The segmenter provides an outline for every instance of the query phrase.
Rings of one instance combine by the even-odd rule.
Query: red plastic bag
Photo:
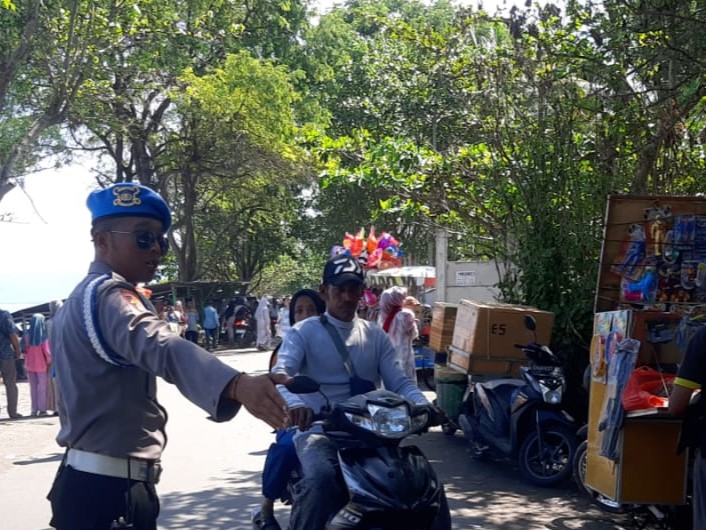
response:
[[[625,411],[664,407],[668,406],[668,398],[675,376],[674,374],[670,374],[662,373],[647,366],[643,366],[633,370],[628,380],[622,395],[622,403]]]

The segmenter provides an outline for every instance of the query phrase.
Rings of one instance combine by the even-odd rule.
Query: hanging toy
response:
[[[657,285],[657,276],[653,268],[649,266],[646,270],[642,278],[636,281],[623,280],[623,299],[626,301],[645,301],[650,302],[655,300],[656,289]]]
[[[371,225],[367,241],[367,251],[369,255],[373,253],[378,247],[378,240],[375,234],[375,227]]]
[[[352,236],[350,243],[350,247],[349,249],[352,256],[357,258],[363,250],[364,244],[364,231],[362,228],[356,235]]]
[[[345,251],[344,247],[340,245],[334,245],[331,249],[330,253],[330,257],[332,258]]]

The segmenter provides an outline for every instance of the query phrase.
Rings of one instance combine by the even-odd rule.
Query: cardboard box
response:
[[[506,376],[516,378],[520,378],[520,367],[526,365],[526,361],[518,359],[506,358],[495,358],[489,359],[482,357],[478,357],[468,352],[459,349],[452,345],[449,348],[449,353],[448,366],[457,371],[475,375]]]
[[[458,304],[436,302],[432,310],[432,319],[429,343],[430,348],[437,352],[446,352],[452,341]]]
[[[461,300],[457,311],[452,341],[452,345],[462,351],[468,352],[476,358],[485,358],[524,359],[524,355],[520,349],[513,346],[517,344],[526,344],[534,341],[534,334],[524,327],[524,315],[531,315],[536,321],[537,342],[547,346],[550,340],[554,318],[553,313],[526,306]]]

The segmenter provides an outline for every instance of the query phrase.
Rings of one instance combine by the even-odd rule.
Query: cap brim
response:
[[[343,273],[328,279],[328,284],[339,286],[346,283],[353,283],[359,285],[364,285],[364,280],[357,275],[353,273]]]

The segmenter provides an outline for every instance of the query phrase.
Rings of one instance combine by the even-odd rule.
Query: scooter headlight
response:
[[[545,402],[553,405],[557,405],[561,403],[562,399],[562,394],[560,390],[552,390],[545,392],[543,397]]]
[[[547,378],[539,382],[539,384],[544,401],[549,404],[556,405],[560,404],[562,402],[563,392],[563,380],[560,378]]]
[[[408,409],[404,405],[392,408],[384,407],[378,405],[370,404],[367,407],[368,414],[363,416],[348,412],[345,413],[346,418],[353,424],[358,427],[371,431],[382,437],[389,438],[400,438],[404,437],[412,432],[412,424]]]

